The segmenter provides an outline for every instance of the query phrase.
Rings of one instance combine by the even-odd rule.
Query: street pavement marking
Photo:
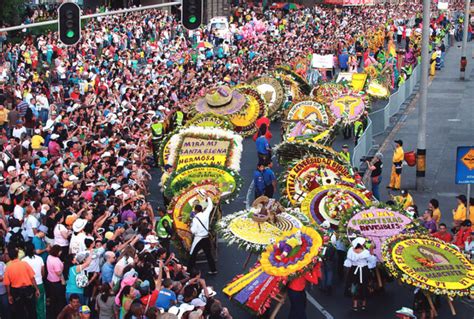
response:
[[[459,193],[441,192],[443,193],[438,193],[436,194],[440,197],[449,197],[453,198],[459,195]]]
[[[321,312],[326,319],[334,319],[334,317],[320,304],[306,291],[307,300],[316,308]]]
[[[250,209],[250,205],[251,201],[250,199],[252,191],[254,184],[254,182],[253,179],[248,189],[246,197],[246,203],[245,201],[246,207],[247,211],[248,210]]]
[[[459,122],[462,120],[460,119],[448,119],[448,122]]]

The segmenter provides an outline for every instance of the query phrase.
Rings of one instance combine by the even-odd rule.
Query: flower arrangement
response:
[[[337,98],[332,101],[330,105],[330,109],[334,118],[341,120],[343,124],[349,124],[359,119],[364,115],[365,107],[365,102],[361,96],[351,95],[345,95]]]
[[[223,159],[223,165],[235,171],[240,171],[240,161],[242,150],[242,137],[234,132],[229,130],[207,127],[201,127],[191,126],[193,127],[184,128],[170,138],[169,143],[169,148],[170,152],[168,162],[171,165],[179,168],[178,162],[185,138],[199,139],[208,143],[213,143],[221,141],[229,142],[229,147],[226,154]],[[201,163],[206,164],[217,164],[207,158],[204,161],[192,162],[186,165]]]
[[[299,209],[287,209],[278,215],[276,223],[263,222],[259,223],[252,218],[256,211],[255,207],[248,210],[244,210],[225,216],[218,222],[217,227],[218,231],[222,237],[230,245],[237,244],[238,247],[247,251],[260,252],[264,250],[271,242],[271,240],[282,235],[284,231],[290,230],[294,228],[300,228],[305,225],[309,225],[310,221],[306,216],[301,213]]]
[[[239,173],[229,168],[223,166],[208,164],[209,165],[193,164],[194,165],[189,165],[179,170],[173,171],[169,178],[167,179],[167,183],[165,189],[165,196],[172,197],[180,193],[189,185],[206,181],[212,181],[218,185],[221,192],[229,192],[225,199],[226,204],[231,202],[239,193],[243,183],[243,180]]]
[[[274,74],[278,77],[282,78],[282,80],[287,81],[293,82],[298,88],[298,91],[301,92],[301,95],[309,95],[311,91],[311,87],[305,79],[295,72],[289,67],[287,66],[277,66],[275,69]]]
[[[235,130],[233,125],[228,118],[229,117],[214,113],[201,113],[194,116],[194,117],[186,122],[185,127],[197,126],[202,127],[218,127],[224,129],[231,130]]]
[[[390,275],[409,285],[417,287],[436,295],[443,295],[453,298],[459,296],[467,296],[472,295],[472,288],[474,285],[474,266],[455,246],[426,234],[415,234],[399,234],[391,237],[382,244],[382,256],[384,264]]]
[[[319,252],[319,248],[323,245],[321,235],[315,229],[308,227],[303,227],[300,229],[294,229],[284,233],[280,238],[276,239],[274,244],[267,246],[266,250],[262,253],[260,260],[261,266],[264,272],[273,276],[286,277],[294,278],[299,276],[309,267],[314,266],[315,260]]]
[[[345,163],[345,160],[341,157],[339,153],[335,151],[330,147],[323,144],[316,143],[312,143],[308,141],[300,140],[296,140],[292,141],[284,141],[277,145],[273,148],[278,158],[280,165],[288,166],[292,161],[306,157],[323,157],[331,159],[336,161],[340,163]]]
[[[247,103],[239,112],[229,115],[229,119],[233,124],[235,128],[235,131],[239,133],[243,136],[249,136],[253,134],[257,131],[257,127],[255,125],[255,121],[262,116],[266,116],[267,112],[267,108],[265,100],[258,90],[251,86],[247,85],[236,85],[236,90],[245,95],[247,99]]]
[[[268,116],[270,120],[274,120],[275,118],[279,116],[279,112],[283,105],[286,99],[286,94],[285,87],[281,79],[275,77],[270,75],[265,76],[257,77],[249,81],[249,84],[253,87],[258,90],[265,100],[267,104],[268,112]]]

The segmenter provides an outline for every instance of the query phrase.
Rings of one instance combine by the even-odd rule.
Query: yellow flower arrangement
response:
[[[275,276],[286,277],[297,273],[303,270],[314,262],[315,257],[318,255],[322,243],[322,239],[319,233],[312,228],[307,227],[303,227],[299,230],[304,238],[304,236],[311,238],[311,245],[307,247],[307,251],[304,251],[300,259],[290,264],[285,264],[281,263],[276,264],[272,255],[275,251],[275,246],[273,245],[268,246],[261,256],[260,261],[263,271],[268,274]],[[276,240],[276,243],[287,240],[296,235],[299,229],[294,229],[283,233],[281,237]]]

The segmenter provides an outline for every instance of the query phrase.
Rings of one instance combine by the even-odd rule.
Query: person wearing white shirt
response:
[[[363,237],[358,237],[351,242],[351,246],[348,251],[346,259],[344,263],[344,267],[349,268],[348,273],[348,281],[351,285],[350,288],[352,295],[353,311],[366,310],[366,300],[368,293],[368,288],[370,276],[370,270],[376,267],[376,258],[372,253],[373,245],[370,252],[365,246],[366,241]]]
[[[26,256],[22,260],[29,264],[33,270],[35,275],[35,280],[40,294],[38,298],[36,298],[36,318],[42,319],[46,318],[46,301],[45,290],[43,282],[43,278],[45,275],[45,267],[43,259],[39,256],[35,254],[35,250],[33,245],[30,241],[26,245],[25,254]]]
[[[28,206],[26,210],[27,215],[24,222],[23,226],[25,230],[30,241],[32,240],[35,235],[37,230],[40,225],[40,223],[37,218],[36,218],[34,209],[32,206]]]
[[[13,217],[18,220],[23,222],[25,211],[24,207],[20,206],[24,203],[24,200],[22,200],[22,201],[16,204],[14,208]]]
[[[74,234],[72,235],[69,247],[69,253],[74,255],[83,252],[87,250],[86,243],[85,245],[85,240],[87,237],[84,231],[84,229],[87,223],[87,220],[79,218],[73,224],[73,230]]]
[[[217,270],[211,249],[212,245],[211,241],[209,237],[209,226],[210,216],[213,209],[213,203],[211,198],[207,196],[206,203],[207,201],[207,206],[204,212],[201,205],[196,205],[194,209],[196,214],[192,220],[191,225],[191,232],[194,237],[191,248],[190,252],[191,256],[189,262],[189,269],[194,268],[196,258],[198,254],[201,249],[204,251],[210,270],[207,274],[213,275],[217,274]],[[204,193],[202,196],[204,197]]]

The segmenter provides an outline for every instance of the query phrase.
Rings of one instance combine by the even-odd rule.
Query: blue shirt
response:
[[[166,288],[162,288],[159,293],[155,306],[158,308],[163,308],[166,312],[171,306],[173,301],[176,301],[176,295],[173,291]]]
[[[101,269],[101,273],[102,283],[108,283],[112,282],[112,280],[114,269],[114,265],[111,264],[107,262],[105,263],[104,263]]]
[[[270,146],[268,142],[268,141],[264,135],[261,136],[256,139],[256,148],[258,153],[265,155],[269,154],[268,148],[269,150]]]
[[[44,240],[44,239],[34,236],[32,240],[32,244],[33,244],[35,250],[42,250],[46,249],[46,244]],[[44,251],[44,252],[40,254],[40,256],[43,260],[46,265],[47,255],[48,257],[48,252]]]
[[[256,169],[254,172],[254,177],[253,181],[254,181],[255,190],[260,193],[263,193],[265,189],[265,186],[264,173]]]
[[[347,53],[343,53],[339,55],[339,62],[340,68],[347,68],[348,66],[348,61],[349,57]]]
[[[272,185],[272,182],[277,179],[274,173],[270,168],[266,168],[263,172],[264,184],[268,186],[268,185]]]

